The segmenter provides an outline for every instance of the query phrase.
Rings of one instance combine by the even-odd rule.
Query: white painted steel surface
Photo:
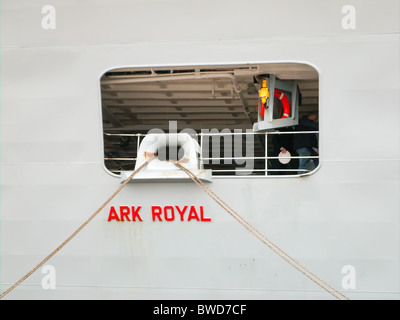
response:
[[[300,178],[221,178],[213,180],[212,189],[261,231],[329,283],[341,290],[342,266],[349,265],[356,267],[356,290],[344,290],[351,299],[399,299],[399,1],[352,1],[357,13],[357,29],[344,31],[341,26],[343,1],[122,1],[51,1],[57,11],[57,30],[44,31],[41,27],[43,1],[5,1],[1,2],[1,103],[0,108],[1,168],[0,176],[1,292],[17,280],[63,241],[119,187],[120,179],[110,175],[104,167],[99,79],[104,72],[117,67],[299,62],[310,64],[319,71],[320,168],[315,174]],[[112,205],[141,205],[142,222],[107,222],[109,206],[82,232],[49,262],[57,271],[57,290],[42,290],[41,283],[43,274],[37,272],[6,298],[12,299],[99,298],[238,299],[331,299],[329,295],[269,250],[224,212],[195,185],[190,182],[186,184],[130,184],[112,201]],[[151,222],[150,209],[152,205],[203,206],[211,222],[183,221]],[[263,17],[260,12],[271,12]]]

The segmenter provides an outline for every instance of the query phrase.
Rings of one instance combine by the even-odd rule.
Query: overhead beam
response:
[[[119,127],[123,127],[123,123],[107,108],[109,107],[104,106],[102,107],[103,113],[103,117],[104,117],[114,125],[114,126]]]

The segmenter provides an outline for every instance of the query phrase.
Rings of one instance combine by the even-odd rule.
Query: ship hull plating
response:
[[[258,12],[235,1],[229,15],[221,15],[224,9],[213,2],[205,2],[212,10],[208,22],[193,16],[182,0],[170,4],[168,18],[158,11],[153,16],[146,13],[150,4],[134,1],[103,1],[98,6],[68,5],[62,1],[53,1],[57,14],[56,30],[44,30],[41,26],[41,7],[29,4],[19,6],[12,1],[3,1],[1,11],[1,172],[0,177],[1,291],[5,290],[59,245],[119,187],[120,179],[110,174],[104,164],[100,85],[99,78],[109,69],[125,67],[297,62],[312,65],[319,72],[320,167],[307,177],[214,177],[209,187],[236,211],[271,240],[327,282],[353,299],[399,299],[399,78],[398,3],[392,0],[386,8],[372,2],[354,1],[358,16],[357,30],[343,30],[340,0],[328,8],[315,1],[293,1],[293,6],[284,9],[273,1],[249,1],[276,15],[270,15],[268,27],[260,28],[254,24]],[[182,183],[129,183],[97,217],[48,263],[56,272],[55,289],[45,287],[47,274],[39,270],[6,297],[12,299],[330,299],[331,296],[273,252],[239,224],[189,179]],[[178,211],[171,220],[171,211],[167,211],[167,219],[153,219],[152,207],[168,207],[195,208],[199,219],[180,219]],[[140,207],[140,221],[109,219],[112,206]],[[204,6],[195,1],[195,9],[206,15]],[[278,24],[284,17],[293,16],[291,23]],[[109,24],[103,26],[103,15],[109,16]],[[183,24],[166,23],[174,17]],[[200,206],[204,211],[205,222],[200,220]],[[377,9],[384,10],[383,16],[376,16]],[[364,21],[379,21],[374,27]]]

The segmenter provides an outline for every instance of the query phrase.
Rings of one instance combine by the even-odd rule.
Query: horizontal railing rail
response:
[[[207,132],[191,133],[192,136],[196,136],[200,139],[199,143],[201,152],[198,159],[203,163],[204,167],[212,170],[213,174],[228,176],[230,172],[232,176],[236,176],[240,173],[245,173],[268,176],[269,173],[276,178],[276,174],[287,175],[291,173],[296,176],[307,173],[313,170],[294,168],[274,168],[269,161],[272,160],[279,161],[280,157],[276,155],[268,155],[268,135],[285,135],[314,134],[319,135],[319,131],[286,131],[282,132],[278,131],[266,132],[227,132]],[[224,144],[218,144],[218,149],[212,150],[212,144],[205,145],[204,140],[207,137],[242,136],[249,136],[247,135],[260,136],[264,136],[265,143],[263,155],[241,156],[232,155],[234,153],[232,149],[228,156],[220,156],[220,150],[224,151]],[[125,163],[129,161],[129,165],[134,165],[138,157],[105,157],[104,160],[108,163],[113,162],[114,167],[111,165],[105,166],[112,172],[118,174],[127,170],[122,169]],[[137,141],[132,148],[132,153],[136,155],[139,148],[141,139],[147,135],[142,133],[111,133],[103,132],[106,137],[136,137]],[[232,161],[240,161],[263,161],[261,169],[259,162],[257,167],[247,168],[238,167],[230,168],[236,164]],[[290,160],[310,159],[311,160],[320,158],[319,155],[302,156],[296,155],[291,155]],[[211,152],[217,155],[209,155],[211,146]],[[220,167],[226,166],[226,168],[216,168]],[[208,150],[204,149],[208,146]]]

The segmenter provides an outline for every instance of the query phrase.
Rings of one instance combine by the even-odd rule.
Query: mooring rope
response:
[[[18,286],[28,278],[36,271],[41,267],[57,253],[81,231],[89,224],[89,222],[93,220],[117,194],[124,188],[129,181],[149,163],[154,159],[150,158],[145,162],[127,178],[115,192],[95,211],[86,221],[59,246],[44,259],[31,270],[9,288],[0,295],[0,300],[4,297]]]
[[[292,266],[308,278],[337,299],[342,300],[338,294],[345,299],[350,300],[349,298],[327,283],[289,255],[275,244],[259,231],[248,222],[229,206],[219,197],[205,184],[195,175],[189,170],[179,163],[179,161],[172,161],[176,166],[182,170],[204,191],[237,221],[258,239]],[[336,292],[338,295],[332,292],[332,291]],[[327,289],[330,288],[331,290]]]
[[[271,241],[248,222],[229,206],[195,175],[189,170],[180,164],[179,161],[171,161],[179,168],[185,172],[193,181],[238,222],[258,239],[292,266],[323,289],[338,299],[342,300],[338,295],[348,300],[350,299],[329,284],[328,284],[305,267],[293,258]],[[48,261],[68,243],[94,219],[105,207],[126,185],[130,180],[150,162],[155,158],[153,156],[149,156],[147,161],[131,174],[111,196],[69,237],[51,253],[30,271],[8,289],[0,295],[0,300],[4,297],[18,286]],[[337,295],[331,291],[337,292]]]

